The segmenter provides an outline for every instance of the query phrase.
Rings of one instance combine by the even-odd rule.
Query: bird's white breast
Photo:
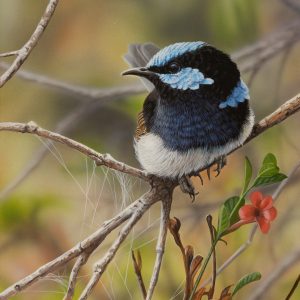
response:
[[[148,133],[140,137],[138,141],[135,141],[135,150],[137,158],[145,170],[150,173],[162,177],[167,177],[171,178],[180,177],[185,174],[190,174],[203,168],[210,164],[223,155],[227,155],[231,151],[243,143],[250,134],[254,123],[254,116],[251,110],[247,121],[242,128],[240,136],[235,140],[228,141],[228,143],[224,146],[208,150],[204,148],[191,149],[185,152],[182,152],[171,150],[165,147],[163,141],[159,136],[152,133]]]

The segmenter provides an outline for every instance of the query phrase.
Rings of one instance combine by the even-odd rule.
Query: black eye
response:
[[[168,69],[170,73],[175,73],[179,72],[181,68],[179,64],[177,62],[173,62],[168,65]]]

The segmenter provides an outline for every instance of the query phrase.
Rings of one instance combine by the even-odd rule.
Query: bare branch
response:
[[[129,96],[139,94],[145,91],[144,85],[140,84],[128,85],[120,86],[109,88],[92,88],[73,84],[59,80],[40,74],[35,73],[28,71],[23,70],[19,70],[16,75],[17,76],[23,79],[37,83],[46,87],[51,88],[65,94],[70,95],[76,98],[87,100],[100,100],[104,102],[126,97]],[[0,61],[0,68],[5,69],[9,68],[9,64]]]
[[[54,13],[56,7],[59,1],[60,0],[50,0],[42,17],[33,33],[30,38],[20,50],[11,52],[9,53],[14,53],[14,56],[17,52],[17,57],[8,69],[1,75],[0,80],[0,87],[2,87],[18,70],[27,58],[33,49],[37,44],[42,34],[46,28],[50,21]]]
[[[274,283],[276,281],[288,270],[293,267],[296,263],[300,261],[300,248],[299,248],[294,251],[294,252],[287,254],[283,260],[275,267],[267,278],[257,287],[252,292],[249,298],[247,299],[252,300],[258,300],[263,298],[263,297],[272,286]]]
[[[157,243],[156,250],[157,253],[155,262],[149,287],[147,294],[146,300],[151,300],[157,283],[160,271],[162,261],[165,249],[165,246],[168,228],[169,221],[169,217],[172,203],[172,195],[169,195],[168,197],[163,200],[162,199],[161,216],[160,229]]]
[[[87,261],[91,253],[92,252],[84,252],[78,257],[74,265],[70,274],[69,282],[67,292],[63,300],[72,300],[74,295],[76,283],[79,272],[81,268]]]
[[[255,69],[264,62],[270,59],[283,50],[289,47],[300,40],[300,34],[299,30],[300,22],[298,21],[294,21],[280,29],[278,29],[272,34],[255,43],[240,50],[232,55],[233,59],[238,62],[240,70],[245,73]]]
[[[94,160],[98,166],[103,165],[121,172],[126,173],[145,180],[149,182],[149,178],[146,172],[130,166],[116,160],[109,154],[101,154],[92,149],[87,146],[76,141],[54,132],[49,131],[42,128],[33,122],[26,123],[20,123],[6,122],[4,123],[0,123],[0,131],[12,131],[17,132],[34,134],[66,145],[80,152]]]
[[[0,57],[4,57],[15,56],[19,54],[19,51],[9,51],[11,52],[0,53]],[[9,68],[9,64],[7,64],[8,66]]]

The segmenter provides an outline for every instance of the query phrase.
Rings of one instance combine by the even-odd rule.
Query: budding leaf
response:
[[[258,272],[253,272],[241,278],[237,283],[234,288],[233,293],[232,291],[232,296],[233,296],[242,288],[250,283],[261,279],[261,274]]]
[[[277,166],[277,162],[276,158],[272,153],[268,153],[265,157],[263,161],[262,165],[259,171],[258,175],[253,184],[253,187],[255,187],[267,185],[279,182],[285,179],[287,176],[281,173],[279,173],[279,167]]]

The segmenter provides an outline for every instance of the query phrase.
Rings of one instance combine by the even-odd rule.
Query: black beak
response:
[[[141,77],[149,78],[153,76],[155,73],[151,71],[147,68],[143,67],[138,67],[140,68],[134,68],[127,70],[122,73],[123,77],[125,75],[133,75]]]

